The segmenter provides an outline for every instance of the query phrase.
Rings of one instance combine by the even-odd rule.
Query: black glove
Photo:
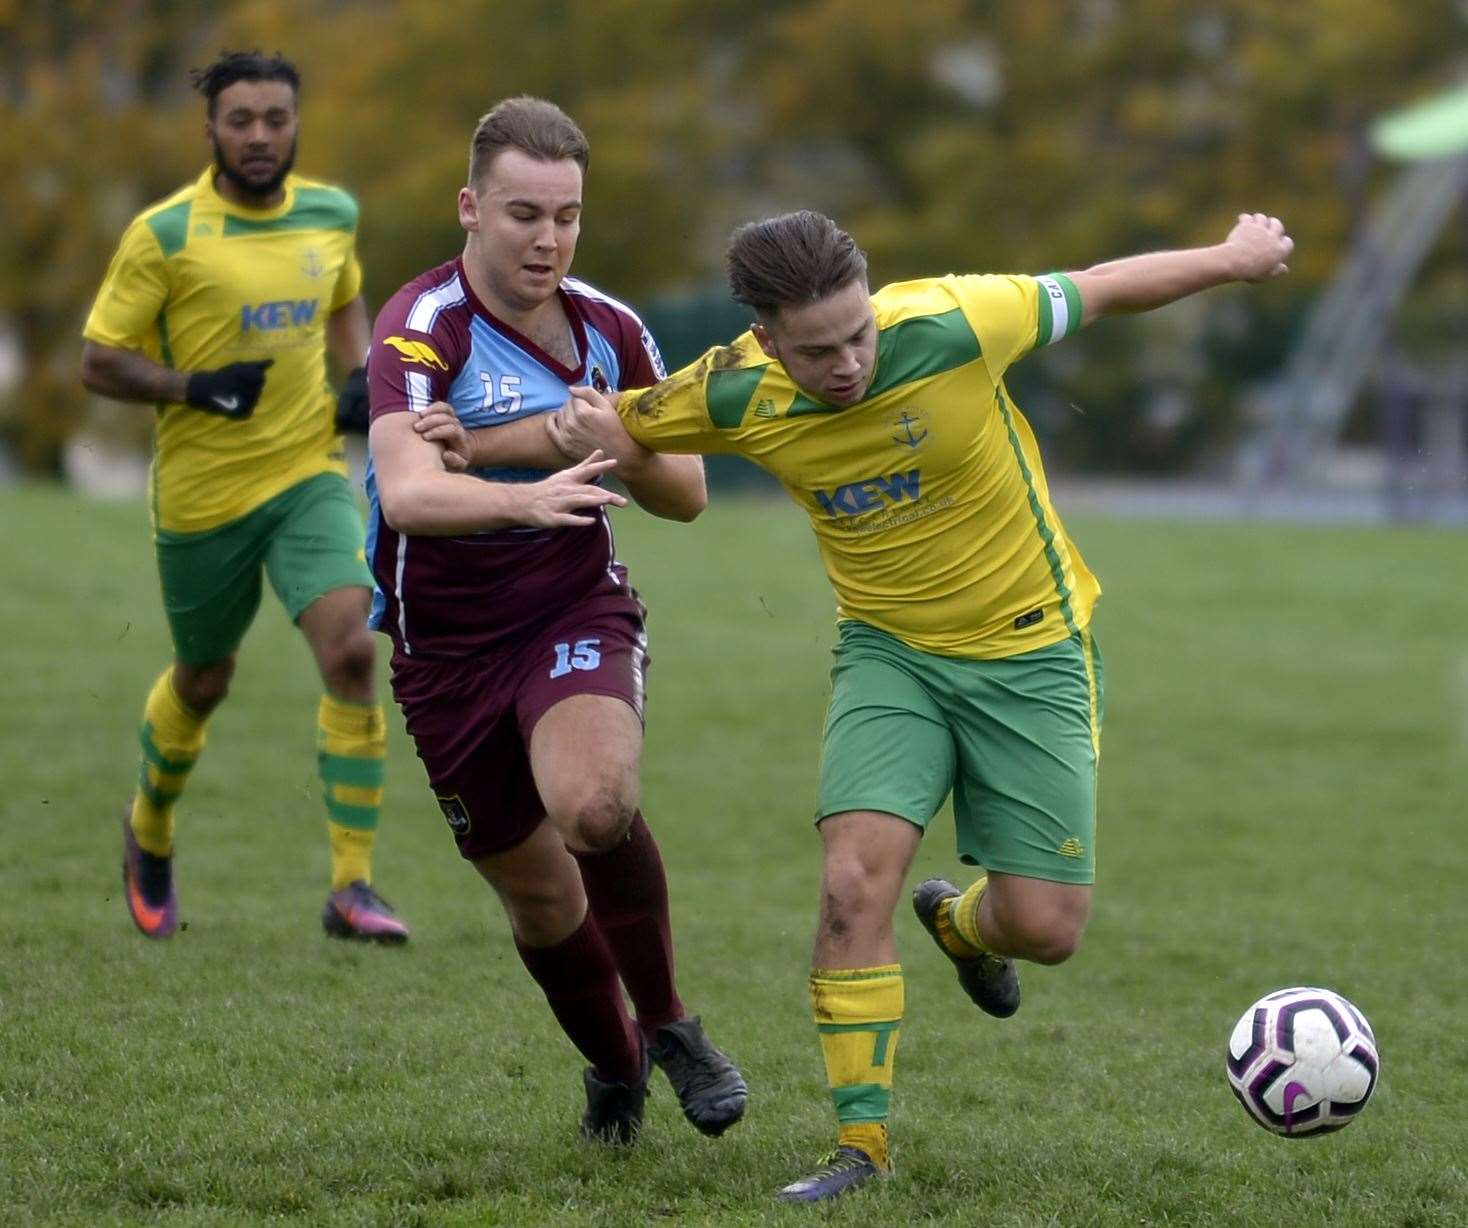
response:
[[[350,372],[339,395],[335,415],[336,430],[346,433],[368,434],[370,418],[370,404],[365,367],[359,366]]]
[[[247,419],[256,407],[264,385],[266,369],[273,364],[273,359],[233,363],[213,371],[194,372],[187,380],[185,400],[189,406],[235,420]]]

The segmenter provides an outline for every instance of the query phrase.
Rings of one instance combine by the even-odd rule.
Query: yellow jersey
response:
[[[739,454],[770,472],[808,515],[838,604],[838,617],[869,623],[920,650],[962,658],[999,658],[1059,642],[1087,625],[1100,589],[1052,507],[1035,437],[1003,385],[1006,368],[1031,350],[1075,332],[1082,306],[1074,284],[1066,277],[971,275],[909,281],[886,286],[872,296],[879,336],[873,378],[863,400],[841,409],[813,401],[747,332],[649,389],[622,393],[618,412],[633,439],[656,451]]]
[[[150,490],[155,531],[200,532],[237,519],[283,490],[323,471],[345,472],[344,450],[333,423],[333,401],[326,371],[326,318],[359,295],[362,275],[355,253],[356,202],[341,189],[289,174],[282,203],[268,210],[247,209],[227,201],[215,190],[212,166],[195,182],[139,214],[125,231],[86,323],[83,335],[99,344],[138,351],[164,365],[192,372],[249,360],[274,359],[253,416],[240,422],[177,404],[159,404]]]

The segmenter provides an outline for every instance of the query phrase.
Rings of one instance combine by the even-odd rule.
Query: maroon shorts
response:
[[[574,695],[606,695],[622,699],[643,719],[645,671],[649,662],[642,606],[635,596],[606,594],[591,597],[541,629],[481,655],[449,661],[395,657],[392,687],[441,809],[463,857],[473,860],[506,851],[529,837],[547,813],[532,777],[528,748],[532,731],[541,716],[557,702]]]

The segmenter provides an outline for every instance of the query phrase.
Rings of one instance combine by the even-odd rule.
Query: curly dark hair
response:
[[[257,49],[250,51],[234,51],[224,50],[216,61],[204,67],[190,70],[189,78],[194,88],[206,98],[209,118],[214,118],[218,94],[234,83],[241,81],[282,81],[290,85],[294,96],[299,94],[300,76],[294,64],[277,51],[274,55],[267,55]]]

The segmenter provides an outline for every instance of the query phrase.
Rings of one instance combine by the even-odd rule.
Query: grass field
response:
[[[178,873],[185,930],[165,945],[134,933],[118,893],[118,814],[133,780],[137,713],[168,651],[142,508],[82,503],[49,488],[0,493],[3,827],[0,861],[0,1220],[7,1224],[903,1224],[921,1221],[997,1225],[1276,1224],[1447,1225],[1468,1223],[1468,840],[1468,551],[1461,533],[1076,519],[1071,527],[1108,590],[1097,624],[1108,682],[1097,907],[1084,949],[1064,968],[1025,970],[1026,1007],[1006,1024],[974,1012],[909,913],[898,918],[908,981],[894,1118],[898,1179],[826,1209],[776,1208],[771,1194],[828,1146],[832,1119],[803,989],[819,867],[810,811],[831,630],[830,599],[799,513],[778,503],[726,502],[690,528],[622,515],[618,543],[654,613],[645,806],[670,868],[685,998],[744,1067],[753,1092],[747,1121],[721,1141],[696,1136],[659,1085],[642,1145],[611,1155],[576,1142],[580,1064],[518,963],[490,894],[458,859],[395,713],[377,882],[415,928],[409,948],[392,952],[328,943],[318,929],[327,860],[312,743],[317,689],[303,644],[268,600],[180,813]],[[1347,1132],[1312,1141],[1278,1141],[1250,1123],[1226,1089],[1221,1051],[1234,1018],[1261,992],[1297,983],[1330,985],[1355,1000],[1375,1025],[1384,1065],[1376,1101]],[[938,821],[918,871],[953,873],[952,825]]]

